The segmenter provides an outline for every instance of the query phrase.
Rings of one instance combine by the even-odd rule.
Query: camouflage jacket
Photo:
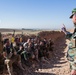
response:
[[[68,61],[70,62],[71,68],[72,69],[76,70],[76,32],[72,34],[70,34],[70,33],[66,35],[66,38],[70,40],[70,42],[68,46],[67,57]]]

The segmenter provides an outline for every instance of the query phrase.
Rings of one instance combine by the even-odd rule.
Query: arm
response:
[[[63,33],[64,31],[64,33],[66,37],[66,39],[70,39],[72,35],[73,34],[66,30],[66,28],[64,24],[63,23],[63,26],[61,30]]]

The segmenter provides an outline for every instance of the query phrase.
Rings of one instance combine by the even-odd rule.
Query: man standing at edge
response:
[[[71,40],[70,41],[69,45],[68,45],[67,58],[70,64],[71,74],[72,75],[76,75],[76,9],[75,7],[72,11],[72,15],[70,16],[70,20],[71,18],[74,24],[74,26],[75,28],[73,33],[71,33],[67,31],[65,25],[62,29],[62,30],[65,34],[67,39]]]

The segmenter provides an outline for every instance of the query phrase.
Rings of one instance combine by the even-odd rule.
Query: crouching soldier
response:
[[[12,55],[12,49],[10,44],[9,39],[5,39],[3,43],[4,43],[3,48],[3,54],[5,58],[10,58]]]
[[[7,65],[7,67],[9,75],[13,75],[12,72],[13,74],[12,70],[12,67],[9,67],[11,63],[10,64],[10,59],[12,55],[12,50],[10,44],[8,37],[7,39],[4,39],[3,44],[3,54],[5,65]],[[7,61],[7,59],[8,59],[8,60]],[[9,64],[9,65],[8,66],[8,64]],[[12,65],[11,64],[11,66],[12,66]]]
[[[19,56],[14,48],[11,48],[11,43],[10,45],[9,39],[5,39],[4,44],[3,51],[3,55],[5,59],[5,63],[7,66],[7,67],[9,74],[13,75],[13,65],[15,65],[21,69],[23,73],[24,69],[22,66],[21,61],[21,57]],[[9,70],[10,68],[10,72]],[[22,73],[22,75],[23,75],[23,74]]]

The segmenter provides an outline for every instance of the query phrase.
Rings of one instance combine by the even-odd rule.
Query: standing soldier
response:
[[[68,45],[67,58],[70,63],[71,75],[76,75],[76,8],[72,10],[72,15],[70,16],[70,20],[71,18],[74,24],[74,26],[75,28],[73,33],[71,33],[67,31],[65,25],[62,29],[62,30],[65,34],[67,39],[71,40],[70,41],[69,45]]]

